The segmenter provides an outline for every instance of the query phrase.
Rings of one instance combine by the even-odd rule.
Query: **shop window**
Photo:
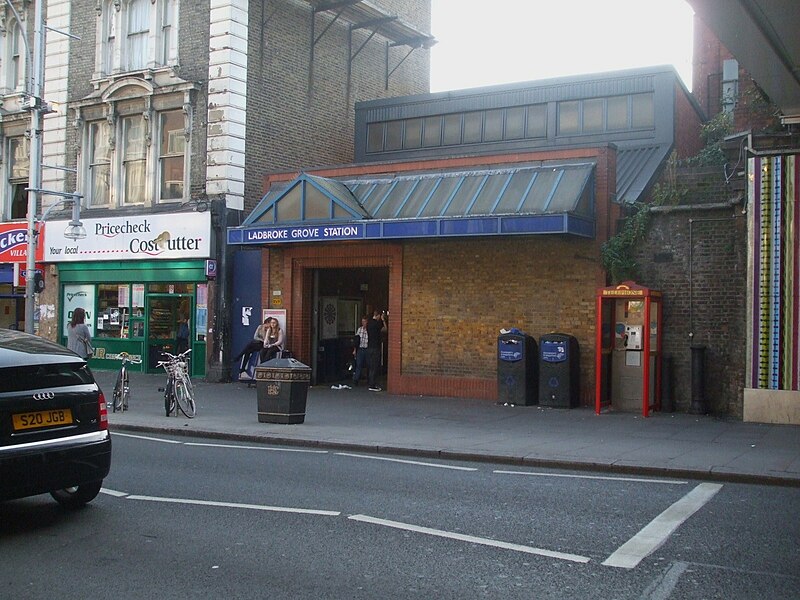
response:
[[[152,283],[147,286],[148,293],[158,293],[181,294],[194,294],[195,284],[191,283]]]
[[[89,160],[89,167],[88,206],[105,206],[111,203],[110,188],[111,164],[110,129],[108,122],[104,120],[90,123],[88,127],[89,140],[88,144]]]
[[[634,128],[650,128],[654,127],[654,115],[653,94],[636,94],[631,97],[631,126]]]
[[[165,112],[160,114],[160,134],[159,157],[161,186],[160,197],[162,201],[177,200],[184,199],[184,160],[186,139],[185,134],[183,112],[179,110]]]
[[[98,284],[97,292],[96,338],[108,338],[127,339],[131,337],[130,324],[131,311],[130,292],[130,286],[117,284]]]

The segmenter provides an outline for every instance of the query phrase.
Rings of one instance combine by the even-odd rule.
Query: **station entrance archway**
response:
[[[347,362],[347,343],[352,352],[351,315],[386,309],[391,317],[387,335],[384,339],[383,368],[385,375],[385,389],[390,390],[400,371],[400,354],[402,294],[402,246],[394,243],[359,243],[351,244],[303,245],[285,248],[283,280],[291,285],[284,286],[284,304],[287,309],[287,324],[289,348],[297,358],[312,367],[312,377],[315,383],[343,380],[340,371]],[[331,306],[331,298],[336,298],[336,332],[330,322],[325,325],[326,331],[322,332],[324,302]],[[343,311],[347,311],[342,322],[338,320],[340,304]],[[360,325],[356,320],[353,331]],[[326,349],[319,351],[321,344]]]

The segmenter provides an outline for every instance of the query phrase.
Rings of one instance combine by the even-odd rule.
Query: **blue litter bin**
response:
[[[579,349],[577,339],[570,335],[553,333],[541,336],[539,343],[539,402],[541,406],[545,406],[561,408],[573,408],[579,406]]]
[[[498,404],[526,405],[532,405],[537,403],[537,358],[536,343],[534,338],[517,330],[511,330],[511,332],[499,334],[497,345]]]

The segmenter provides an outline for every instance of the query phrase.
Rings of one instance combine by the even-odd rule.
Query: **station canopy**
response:
[[[307,226],[314,223],[364,224],[363,238],[402,238],[470,235],[490,235],[564,233],[587,237],[594,237],[594,162],[552,164],[538,163],[493,168],[329,178],[303,173],[290,182],[275,183],[240,227],[229,229],[229,243],[247,243],[242,235],[236,235],[234,230]]]

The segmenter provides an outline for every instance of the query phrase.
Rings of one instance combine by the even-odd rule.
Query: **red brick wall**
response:
[[[722,70],[724,60],[736,58],[696,14],[694,20],[693,71],[692,93],[709,119],[721,112]],[[754,132],[769,130],[778,125],[775,115],[777,109],[769,104],[768,100],[747,71],[739,67],[739,83],[737,103],[734,112],[733,132],[752,130]]]

